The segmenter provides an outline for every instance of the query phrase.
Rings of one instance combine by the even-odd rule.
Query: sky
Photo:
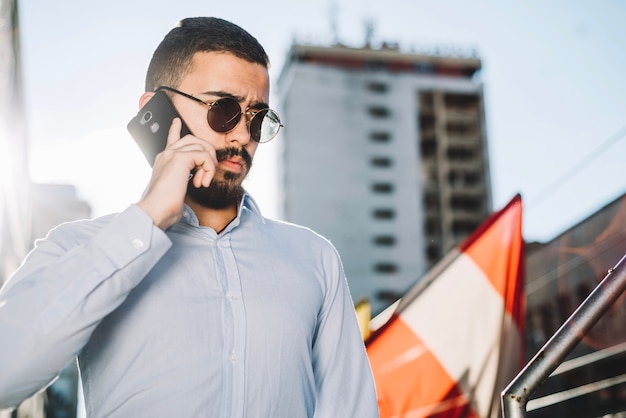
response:
[[[524,202],[524,239],[548,241],[626,192],[625,160],[626,150],[626,2],[619,0],[528,0],[523,2],[443,0],[437,1],[407,0],[335,0],[319,1],[273,0],[205,1],[87,0],[23,0],[19,2],[22,60],[29,142],[29,175],[34,182],[74,184],[79,196],[91,205],[93,217],[120,211],[138,200],[151,175],[148,165],[126,130],[126,123],[136,114],[148,63],[154,49],[168,31],[183,17],[209,15],[225,18],[245,28],[263,44],[270,57],[272,84],[276,81],[293,40],[325,46],[337,40],[349,46],[362,47],[368,20],[374,24],[373,43],[397,42],[402,50],[451,51],[475,51],[484,65],[478,77],[484,85],[488,144],[494,209],[500,209],[519,192]],[[281,217],[277,199],[280,137],[259,147],[247,185],[267,217]],[[281,113],[275,83],[270,105]]]

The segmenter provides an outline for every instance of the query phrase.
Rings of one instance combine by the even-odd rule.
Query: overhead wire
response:
[[[586,156],[553,182],[546,187],[537,195],[528,202],[527,206],[528,210],[532,209],[538,206],[550,195],[557,189],[561,187],[574,176],[579,173],[602,154],[621,140],[626,137],[626,125],[619,130],[604,141],[590,153],[586,155]]]

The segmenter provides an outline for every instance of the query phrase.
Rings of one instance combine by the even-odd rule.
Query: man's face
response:
[[[188,187],[188,197],[203,206],[219,209],[237,204],[243,193],[242,183],[249,171],[258,144],[250,138],[244,114],[239,123],[232,131],[225,133],[216,132],[208,125],[207,118],[208,107],[179,95],[173,95],[173,103],[195,137],[208,141],[217,151],[218,165],[210,187],[197,189],[190,183]],[[254,108],[262,104],[266,107],[269,100],[269,77],[267,69],[261,65],[248,62],[228,53],[201,52],[194,55],[188,74],[184,75],[177,89],[210,103],[226,96],[232,97],[238,100],[243,112],[248,108]]]

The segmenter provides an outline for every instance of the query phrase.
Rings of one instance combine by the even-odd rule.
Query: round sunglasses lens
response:
[[[207,119],[210,127],[217,132],[222,132],[220,133],[228,132],[236,127],[241,117],[241,108],[238,102],[231,98],[223,98],[213,103],[209,109],[207,115]]]
[[[268,142],[276,136],[280,128],[280,120],[277,113],[270,109],[263,109],[254,116],[250,122],[250,133],[253,140],[261,143]]]

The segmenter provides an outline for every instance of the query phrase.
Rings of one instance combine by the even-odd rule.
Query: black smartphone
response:
[[[165,148],[169,129],[174,118],[178,117],[182,120],[181,137],[191,133],[186,125],[176,110],[171,101],[165,92],[161,90],[156,92],[145,105],[141,108],[136,116],[130,120],[127,126],[129,132],[141,150],[150,165],[153,165],[157,154]]]

